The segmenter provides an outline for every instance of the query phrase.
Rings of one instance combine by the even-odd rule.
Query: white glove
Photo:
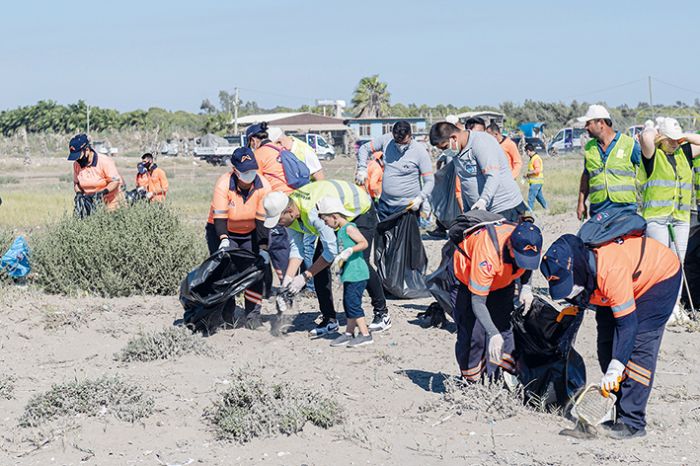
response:
[[[355,175],[355,183],[358,185],[362,186],[365,184],[367,177],[367,173],[366,169],[358,169]]]
[[[225,239],[222,239],[218,248],[220,250],[224,249],[228,249],[230,246],[230,240],[227,238],[223,238]]]
[[[485,210],[486,208],[486,202],[485,200],[480,198],[474,204],[471,210]]]
[[[146,198],[150,200],[151,199],[154,197],[154,193],[150,192],[147,192],[146,194]]]
[[[299,274],[293,278],[289,285],[288,289],[291,294],[295,295],[301,291],[306,285],[306,279],[304,274]]]
[[[413,211],[417,211],[420,207],[423,202],[423,197],[419,195],[419,196],[415,197],[409,204],[407,208]]]
[[[344,264],[350,257],[353,253],[352,248],[346,248],[337,255],[333,261],[331,265],[331,273],[335,274],[339,273]]]
[[[265,265],[268,265],[270,262],[270,256],[268,251],[266,250],[261,249],[259,252],[259,256],[263,259]]]
[[[527,315],[531,307],[534,297],[530,285],[522,285],[519,296],[519,301],[524,307],[522,315]]]
[[[281,286],[283,288],[287,288],[291,283],[293,279],[293,278],[287,275],[285,275],[282,281]]]
[[[621,362],[613,358],[609,363],[606,374],[602,377],[600,385],[604,395],[607,396],[611,392],[615,392],[619,390],[620,385],[625,367]]]
[[[493,362],[499,362],[501,359],[504,341],[503,336],[499,333],[490,338],[488,348],[490,359]]]

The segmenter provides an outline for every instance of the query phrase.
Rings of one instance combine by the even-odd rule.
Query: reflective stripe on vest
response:
[[[690,209],[692,194],[692,171],[683,150],[679,147],[673,155],[675,166],[669,161],[669,156],[659,149],[655,151],[652,172],[647,178],[646,170],[640,169],[638,175],[638,180],[642,188],[642,216],[648,221],[657,220],[662,222],[674,219],[686,222],[690,221]]]
[[[360,190],[354,184],[338,180],[323,180],[310,183],[296,190],[290,194],[290,198],[295,202],[300,212],[300,217],[288,227],[302,233],[310,233],[318,236],[318,232],[310,221],[310,213],[316,209],[316,205],[321,198],[326,197],[335,197],[340,199],[343,204],[344,208],[353,213],[353,218],[358,216],[366,212],[371,208],[372,202],[370,197],[364,190]]]
[[[585,166],[589,176],[589,190],[590,202],[597,204],[609,199],[614,202],[621,203],[636,203],[636,185],[635,181],[636,169],[631,160],[635,142],[632,138],[624,134],[620,134],[614,146],[610,149],[610,153],[605,162],[603,163],[597,140],[593,139],[585,146]]]

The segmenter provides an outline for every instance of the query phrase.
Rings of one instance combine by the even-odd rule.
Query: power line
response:
[[[564,98],[573,98],[600,93],[616,89],[630,85],[638,83],[645,79],[638,79],[631,81],[627,82],[604,88],[599,89],[583,93],[571,95]]]
[[[674,88],[688,92],[696,95],[700,95],[700,91],[690,89],[670,83],[654,77],[652,77],[652,79],[658,82]]]
[[[247,91],[261,94],[275,96],[280,97],[297,99],[314,102],[315,98],[303,96],[289,95],[272,92],[243,87],[239,87],[239,89]]]

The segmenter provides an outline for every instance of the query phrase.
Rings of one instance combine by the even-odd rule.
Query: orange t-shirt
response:
[[[157,167],[152,170],[147,171],[149,176],[147,190],[148,192],[155,193],[151,201],[163,201],[166,197],[169,185],[165,172],[161,168]]]
[[[597,269],[596,273],[597,287],[590,299],[591,304],[611,307],[614,318],[621,318],[635,311],[636,307],[635,300],[656,284],[675,275],[680,267],[680,263],[676,255],[671,249],[651,238],[647,238],[644,254],[639,268],[640,274],[637,280],[633,280],[632,275],[640,259],[642,237],[625,239],[622,243],[613,242],[595,249]]]
[[[267,193],[272,191],[271,186],[264,177],[258,176],[253,183],[251,189],[245,198],[237,188],[232,173],[227,173],[219,177],[215,185],[208,222],[213,224],[215,219],[228,219],[227,226],[229,232],[243,235],[248,234],[256,228],[256,220],[264,220],[265,216],[263,204],[263,199]]]
[[[279,191],[288,194],[295,190],[287,185],[284,169],[280,157],[280,153],[272,147],[268,147],[269,142],[254,151],[255,158],[259,168],[259,172],[267,179],[273,191]]]
[[[504,250],[505,245],[516,226],[509,224],[500,224],[494,226],[497,236],[500,250],[496,251],[494,244],[486,228],[476,231],[461,242],[460,246],[467,254],[468,258],[458,250],[454,252],[454,269],[456,278],[467,287],[474,294],[480,296],[487,296],[490,290],[498,290],[506,287],[523,274],[526,270],[517,268],[514,263],[504,263],[499,252]]]
[[[148,173],[141,174],[137,173],[136,178],[136,187],[139,188],[143,188],[147,189],[148,187],[149,181],[149,177]]]
[[[83,168],[76,162],[73,163],[73,180],[82,190],[85,194],[94,194],[105,189],[108,184],[114,181],[118,181],[120,185],[124,182],[118,172],[114,162],[110,157],[94,154],[92,163]],[[119,201],[120,197],[120,190],[118,188],[104,196],[104,204],[109,207],[115,207]]]
[[[375,159],[369,162],[367,168],[367,178],[365,182],[365,189],[373,199],[378,199],[381,195],[384,169],[378,160]]]
[[[523,164],[521,156],[517,146],[513,140],[507,137],[504,137],[500,144],[505,153],[506,154],[513,178],[516,179],[520,176],[520,172]]]

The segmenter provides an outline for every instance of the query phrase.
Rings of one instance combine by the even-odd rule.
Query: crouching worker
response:
[[[553,243],[544,255],[540,269],[549,283],[550,296],[554,299],[565,299],[583,308],[590,307],[596,310],[598,360],[603,374],[600,384],[604,392],[617,392],[617,423],[608,426],[608,436],[618,439],[645,436],[646,407],[653,383],[659,349],[666,323],[673,310],[681,278],[680,263],[673,251],[655,240],[643,237],[626,238],[603,245],[592,250],[586,248],[581,239],[573,235],[564,235]]]
[[[93,149],[86,134],[79,134],[72,138],[69,144],[70,152],[68,160],[73,162],[73,176],[74,190],[76,194],[76,211],[82,217],[90,214],[96,202],[103,202],[109,210],[117,208],[122,197],[120,190],[122,179],[113,160],[107,156],[98,156],[97,152]],[[79,203],[83,205],[79,212]]]
[[[343,284],[343,305],[347,320],[346,332],[331,342],[331,347],[354,347],[372,344],[373,340],[366,323],[361,301],[369,278],[369,269],[361,251],[368,249],[368,242],[356,226],[347,219],[354,215],[345,209],[342,202],[338,198],[324,197],[317,204],[318,215],[326,225],[337,232],[338,248],[339,252],[331,266],[331,273],[340,275],[340,279]],[[354,336],[357,328],[358,335]]]
[[[263,225],[264,216],[263,199],[271,190],[267,181],[257,174],[258,167],[253,151],[248,147],[236,149],[231,158],[233,168],[232,172],[223,175],[216,181],[209,220],[206,229],[207,242],[211,255],[218,249],[226,249],[232,247],[249,250],[260,255],[264,259],[266,266],[271,261],[267,250],[269,230]],[[263,280],[246,290],[244,294],[245,326],[250,329],[256,329],[262,325],[260,312],[263,296]]]
[[[515,280],[520,277],[523,285],[519,297],[528,309],[534,299],[529,284],[531,272],[539,266],[542,238],[539,228],[529,221],[515,225],[511,223],[498,223],[485,226],[470,234],[462,241],[454,255],[454,275],[460,282],[453,296],[453,315],[457,328],[456,357],[463,378],[471,382],[478,382],[485,373],[490,377],[498,377],[501,369],[511,374],[515,374],[515,363],[511,355],[514,348],[511,319],[514,308]]]

